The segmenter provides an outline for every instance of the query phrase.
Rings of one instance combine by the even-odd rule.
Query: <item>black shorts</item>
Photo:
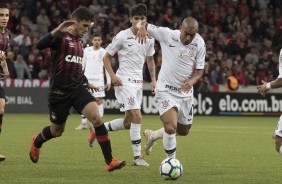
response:
[[[95,101],[95,99],[91,94],[85,87],[85,86],[80,85],[78,88],[69,93],[65,94],[56,94],[51,91],[49,94],[48,100],[49,104],[48,103],[50,115],[50,121],[53,123],[57,124],[61,124],[65,123],[69,114],[69,111],[73,106],[77,112],[81,114],[82,111],[87,104],[91,102]]]
[[[0,86],[0,98],[7,100],[6,99],[5,92],[3,88]]]

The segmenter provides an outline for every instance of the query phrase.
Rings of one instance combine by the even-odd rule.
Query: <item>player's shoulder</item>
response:
[[[205,42],[201,35],[197,33],[196,32],[195,41],[196,43],[201,46],[205,46]]]

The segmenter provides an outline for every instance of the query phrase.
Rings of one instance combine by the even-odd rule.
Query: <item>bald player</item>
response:
[[[193,85],[202,77],[205,63],[205,59],[206,49],[204,40],[198,33],[198,24],[197,20],[191,17],[186,17],[182,22],[179,30],[174,30],[164,27],[160,27],[150,24],[145,21],[141,22],[137,25],[139,29],[137,35],[137,39],[142,43],[146,42],[146,37],[148,34],[158,41],[160,43],[162,51],[162,65],[158,77],[156,88],[156,96],[160,117],[163,124],[163,128],[154,131],[150,130],[145,130],[144,135],[146,139],[145,150],[146,154],[149,155],[156,140],[163,138],[163,144],[167,158],[175,158],[176,154],[176,135],[181,136],[187,136],[192,125],[193,115]]]

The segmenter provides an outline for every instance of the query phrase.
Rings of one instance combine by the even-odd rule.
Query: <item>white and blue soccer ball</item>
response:
[[[183,172],[183,168],[181,163],[178,159],[172,158],[166,158],[161,162],[160,169],[160,174],[164,179],[169,180],[175,180],[179,178],[182,174]]]

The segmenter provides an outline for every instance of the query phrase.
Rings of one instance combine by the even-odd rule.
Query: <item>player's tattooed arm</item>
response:
[[[156,74],[155,63],[153,57],[154,56],[148,56],[147,59],[147,64],[149,72],[151,77],[151,81],[152,91],[154,92],[156,85]]]
[[[183,83],[182,88],[184,92],[186,92],[190,91],[190,90],[197,81],[203,76],[204,70],[202,69],[196,69],[193,73],[191,77],[190,78],[183,81],[181,82]]]

